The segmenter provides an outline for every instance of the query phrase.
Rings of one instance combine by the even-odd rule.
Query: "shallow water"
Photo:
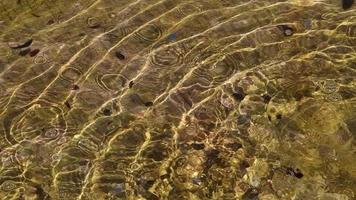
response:
[[[115,199],[224,200],[236,199],[251,200],[356,200],[356,143],[356,6],[349,0],[111,0],[0,0],[0,199],[87,200]]]

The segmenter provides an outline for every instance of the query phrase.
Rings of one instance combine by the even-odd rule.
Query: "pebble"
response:
[[[264,99],[264,103],[269,103],[272,97],[268,94],[263,94],[262,97]]]
[[[9,43],[9,47],[13,49],[19,49],[28,47],[32,44],[33,40],[34,39],[30,39],[25,42],[20,44],[16,43]]]
[[[129,83],[129,88],[133,88],[132,87],[134,84],[133,80],[132,82],[131,80]]]
[[[346,10],[350,8],[351,8],[354,3],[354,0],[342,0],[342,6],[344,10]]]
[[[290,27],[286,25],[278,25],[277,27],[282,31],[285,36],[292,36],[294,34],[294,30]]]
[[[34,49],[28,54],[32,57],[33,57],[37,55],[40,51],[39,49]]]
[[[65,104],[67,108],[71,109],[71,106],[69,102],[68,101],[65,101],[64,105]]]
[[[116,50],[115,55],[119,60],[124,60],[125,58],[125,57],[121,52],[117,51]]]
[[[75,84],[72,86],[72,90],[78,90],[79,88],[79,86]]]
[[[233,143],[229,143],[225,145],[226,147],[232,149],[230,150],[236,151],[241,148],[242,148],[242,144],[238,143],[239,142],[235,142]]]
[[[147,102],[143,104],[147,107],[149,107],[153,106],[153,102]]]
[[[120,183],[121,184],[117,184],[113,190],[113,192],[117,194],[117,193],[121,193],[124,192],[124,185]]]
[[[242,114],[237,117],[237,122],[240,126],[241,125],[245,124],[249,122],[251,117],[249,116],[251,115],[246,114]]]
[[[19,52],[20,57],[21,56],[25,56],[30,53],[31,49],[30,48],[27,48],[22,50]]]
[[[236,92],[231,95],[233,96],[235,100],[240,101],[242,101],[245,97],[246,95],[241,87],[238,87]]]
[[[194,177],[192,180],[192,182],[196,185],[201,185],[202,183],[202,181],[200,177]]]
[[[110,116],[112,114],[110,109],[104,109],[103,114],[106,116]]]
[[[173,33],[168,36],[168,41],[171,41],[176,40],[177,36],[177,34],[175,33]]]
[[[257,189],[253,188],[250,188],[243,194],[241,199],[244,200],[258,200],[259,198],[258,199],[259,191],[258,193]]]
[[[201,150],[205,148],[205,145],[200,143],[192,143],[191,145],[193,149],[197,150]]]
[[[286,172],[288,175],[294,176],[299,179],[303,177],[304,176],[303,174],[298,168],[294,169],[290,167],[287,167]]]

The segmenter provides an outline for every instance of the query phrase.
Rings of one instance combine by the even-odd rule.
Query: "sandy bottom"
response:
[[[0,200],[9,200],[236,200],[352,200],[356,198],[356,7],[350,0],[133,0],[0,0]]]

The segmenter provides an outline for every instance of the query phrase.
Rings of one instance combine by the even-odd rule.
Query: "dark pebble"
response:
[[[143,104],[147,107],[149,107],[153,106],[153,102],[147,102]]]
[[[147,190],[151,188],[153,185],[155,181],[153,180],[143,180],[141,183],[142,187]]]
[[[153,149],[148,156],[148,157],[153,159],[155,161],[161,161],[165,159],[165,153],[166,152],[162,151],[162,149]]]
[[[117,51],[116,50],[115,55],[119,60],[124,60],[125,58],[125,57],[121,52]]]
[[[104,108],[103,113],[105,116],[110,116],[112,113],[110,109],[105,109]]]
[[[162,180],[167,179],[171,178],[170,177],[170,175],[168,174],[163,174],[165,175],[161,175],[160,177]]]
[[[250,188],[243,194],[241,199],[244,200],[256,200],[260,199],[258,197],[259,193],[256,188]]]
[[[124,186],[121,182],[120,184],[118,184],[114,187],[113,192],[114,193],[120,193],[124,192]]]
[[[67,108],[71,109],[71,107],[68,101],[66,101],[65,104]]]
[[[78,90],[79,88],[79,86],[75,84],[75,85],[72,86],[72,90]]]
[[[55,21],[52,19],[50,19],[47,23],[47,25],[50,25],[54,23]]]
[[[25,56],[30,53],[31,49],[29,48],[25,49],[24,49],[19,52],[20,57],[21,56]]]
[[[232,149],[230,150],[236,151],[242,147],[242,144],[238,143],[239,142],[235,142],[233,143],[229,143],[225,145],[226,147]]]
[[[354,0],[342,0],[342,6],[344,10],[351,8],[354,3]]]
[[[175,33],[173,33],[169,35],[168,38],[169,41],[176,40],[177,36],[177,34]]]
[[[263,94],[262,97],[264,101],[264,103],[269,103],[272,97],[268,94]]]
[[[293,28],[290,27],[286,25],[278,25],[277,27],[283,32],[284,36],[291,36],[295,33],[294,32]]]
[[[192,148],[196,150],[201,150],[205,148],[205,145],[200,143],[195,143],[191,144]]]
[[[35,17],[42,17],[39,15],[34,13],[30,13]]]
[[[36,194],[39,199],[47,199],[48,195],[49,196],[40,185],[37,185],[35,186],[36,190]]]
[[[294,169],[290,167],[287,167],[286,172],[288,175],[293,176],[294,176],[299,179],[303,177],[304,176],[303,174],[298,168]]]
[[[235,100],[240,101],[242,101],[245,97],[246,95],[241,87],[238,87],[236,92],[231,95],[233,96]]]
[[[100,26],[100,24],[96,24],[94,25],[90,25],[87,27],[94,29],[101,27]]]
[[[33,40],[34,39],[30,39],[25,42],[21,44],[14,46],[10,46],[10,48],[15,49],[19,49],[23,48],[28,47],[32,44]]]
[[[132,87],[134,84],[133,80],[132,82],[131,80],[129,83],[129,88],[133,88]]]
[[[251,117],[249,116],[251,115],[246,114],[242,114],[237,117],[237,122],[240,126],[241,125],[245,124],[249,122]]]
[[[192,180],[193,184],[197,185],[201,185],[202,183],[202,181],[200,177],[194,177]]]
[[[249,167],[250,167],[250,165],[246,160],[242,160],[239,165],[240,165],[241,169],[245,169]]]
[[[220,160],[219,155],[220,152],[218,150],[214,149],[207,151],[206,154],[207,159],[205,163],[205,170],[206,170],[210,169],[213,165],[213,164],[221,162],[221,158]]]
[[[33,57],[37,55],[40,51],[39,49],[36,49],[32,50],[29,54],[31,57]]]

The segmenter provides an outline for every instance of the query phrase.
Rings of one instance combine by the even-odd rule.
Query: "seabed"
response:
[[[353,0],[0,0],[0,200],[7,200],[356,200],[356,6]]]

